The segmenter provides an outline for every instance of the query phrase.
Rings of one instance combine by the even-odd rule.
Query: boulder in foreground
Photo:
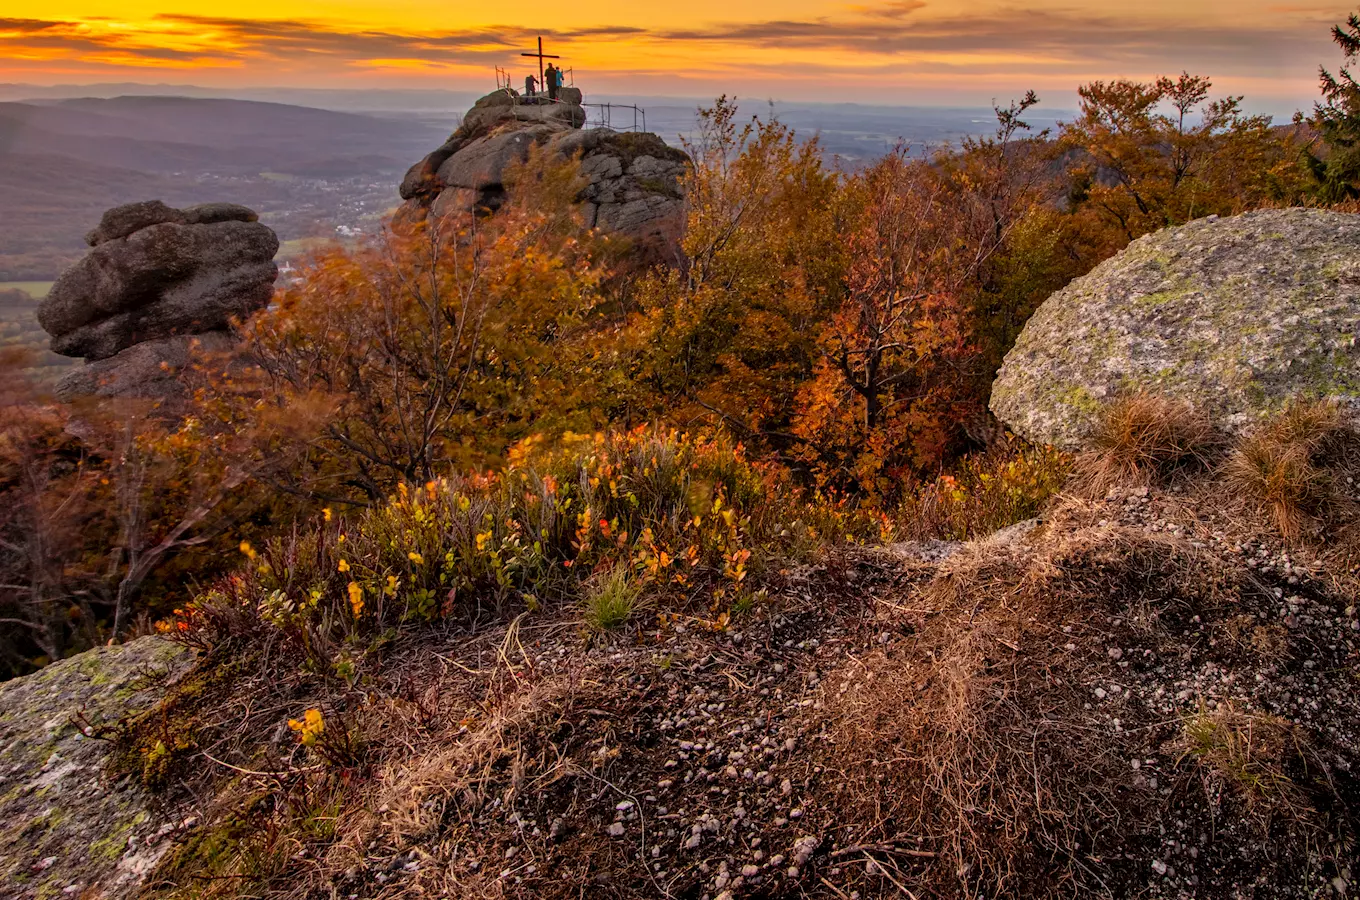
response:
[[[160,638],[149,637],[118,646],[98,648],[51,665],[34,674],[0,684],[0,897],[17,898],[61,897],[112,898],[135,896],[183,823],[183,813],[130,779],[113,782],[106,775],[106,763],[113,743],[86,735],[90,726],[110,725],[161,698],[157,686],[185,671],[193,654]]]
[[[1360,216],[1319,210],[1285,209],[1258,211],[1227,219],[1211,217],[1145,236],[1044,302],[1024,329],[1004,363],[993,386],[991,408],[1012,430],[1030,440],[1072,449],[1080,446],[1103,402],[1118,395],[1146,390],[1187,402],[1228,432],[1240,432],[1293,399],[1336,399],[1353,416],[1360,408]]]

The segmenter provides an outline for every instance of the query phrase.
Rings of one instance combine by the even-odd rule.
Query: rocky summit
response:
[[[1360,405],[1360,215],[1297,208],[1258,211],[1231,218],[1210,217],[1145,236],[1044,302],[1007,355],[993,387],[991,408],[1012,430],[1031,440],[1069,448],[1080,445],[1105,399],[1145,390],[1188,402],[1228,432],[1238,432],[1294,399],[1336,399],[1353,413]]]
[[[217,202],[177,210],[159,201],[145,201],[109,209],[86,239],[93,249],[58,278],[38,312],[39,323],[52,336],[51,349],[62,355],[86,358],[91,364],[65,377],[57,390],[63,396],[144,394],[142,386],[183,365],[194,345],[223,346],[230,343],[228,329],[236,322],[268,304],[278,272],[274,259],[280,244],[277,237],[250,208]]]
[[[499,90],[478,100],[446,143],[410,168],[399,189],[405,202],[399,217],[406,221],[420,221],[430,214],[473,211],[495,211],[505,199],[505,173],[510,164],[526,159],[531,148],[539,144],[562,156],[580,154],[583,175],[590,181],[579,196],[587,226],[630,240],[640,262],[671,262],[684,222],[682,179],[689,159],[683,151],[668,146],[658,135],[644,132],[617,132],[608,128],[582,128],[586,120],[579,89],[564,88],[558,103],[520,97],[514,90]]]

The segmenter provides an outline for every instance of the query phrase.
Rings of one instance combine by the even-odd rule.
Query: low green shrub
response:
[[[592,629],[598,631],[608,631],[624,625],[636,610],[641,596],[641,585],[627,566],[620,566],[602,575],[589,591],[585,600],[585,623]]]

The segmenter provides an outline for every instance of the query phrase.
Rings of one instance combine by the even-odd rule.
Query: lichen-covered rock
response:
[[[993,384],[991,407],[999,419],[1024,438],[1068,448],[1080,447],[1102,402],[1127,392],[1148,391],[1184,400],[1229,432],[1239,432],[1293,399],[1335,398],[1354,415],[1360,402],[1360,216],[1319,210],[1286,209],[1258,211],[1227,219],[1211,217],[1145,236],[1044,302],[1025,327]]]
[[[133,896],[184,820],[185,813],[158,797],[155,801],[135,780],[110,781],[104,767],[112,744],[83,733],[90,726],[108,725],[158,700],[163,686],[184,672],[192,662],[192,652],[155,637],[139,639],[120,646],[102,647],[46,667],[36,673],[0,684],[0,896],[20,900],[54,897],[116,898]]]
[[[559,103],[542,102],[542,98],[520,98],[514,91],[500,90],[478,101],[448,142],[411,167],[399,188],[405,203],[393,221],[406,226],[429,216],[469,211],[494,212],[504,200],[504,173],[512,163],[524,160],[533,146],[545,146],[557,156],[581,156],[582,172],[589,180],[580,197],[587,226],[627,240],[639,265],[674,261],[684,222],[684,177],[689,157],[650,133],[621,133],[606,129],[585,129],[579,89],[563,90]]]

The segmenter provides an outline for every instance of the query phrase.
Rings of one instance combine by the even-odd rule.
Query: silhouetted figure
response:
[[[560,71],[551,62],[548,66],[544,76],[546,83],[549,99],[556,102],[558,95],[558,89],[560,85]]]
[[[531,96],[534,94],[537,81],[535,77],[531,75],[527,75],[525,80],[526,94],[527,96]]]

